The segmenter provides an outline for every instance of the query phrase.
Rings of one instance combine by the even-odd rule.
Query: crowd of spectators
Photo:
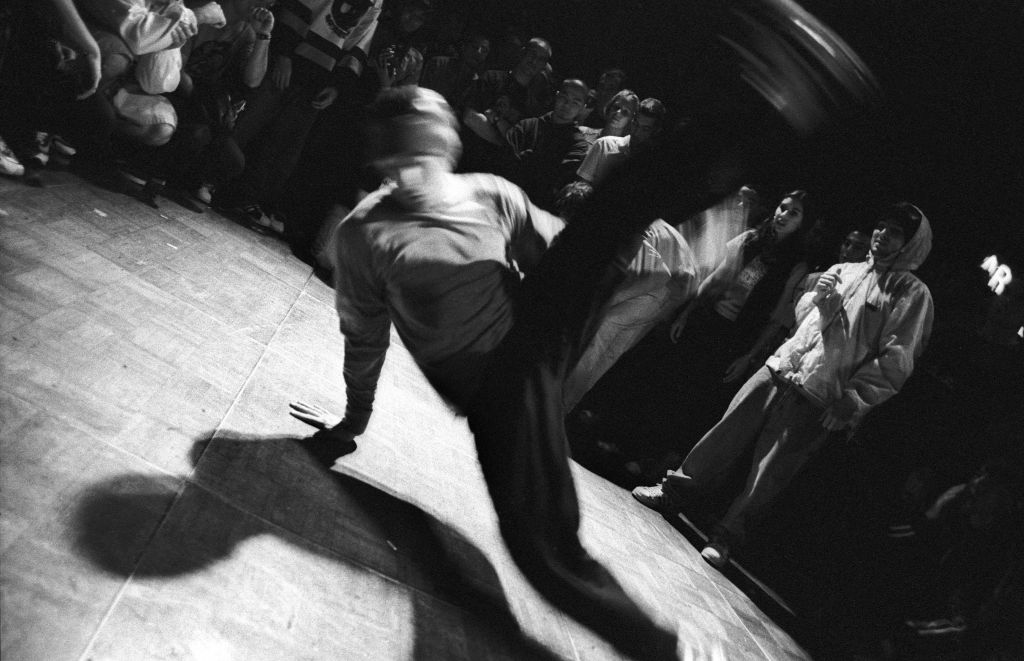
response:
[[[534,203],[571,223],[578,208],[614,170],[687,120],[660,100],[629,88],[629,74],[620,66],[604,67],[589,81],[586,75],[558,76],[557,46],[543,37],[469,29],[429,39],[422,28],[432,22],[447,24],[434,0],[287,0],[276,5],[265,0],[10,0],[0,11],[0,173],[41,187],[44,169],[58,162],[156,206],[164,195],[200,214],[209,206],[259,231],[282,236],[301,258],[326,268],[320,253],[326,234],[381,181],[363,162],[367,105],[385,88],[418,84],[442,94],[460,121],[463,148],[457,171],[497,173],[521,187]],[[829,220],[819,191],[759,191],[745,187],[718,209],[733,221],[713,251],[697,243],[692,232],[708,219],[661,219],[649,226],[618,290],[600,312],[601,322],[564,391],[576,451],[598,457],[618,481],[632,486],[652,483],[670,469],[690,480],[683,458],[702,446],[743,385],[771,356],[790,355],[801,341],[808,311],[866,268],[874,223],[841,227]],[[1000,619],[991,613],[1021,579],[1022,482],[1018,428],[996,430],[989,432],[1004,441],[987,454],[977,453],[957,470],[940,470],[923,459],[909,464],[892,493],[889,528],[880,523],[879,535],[931,539],[919,566],[938,566],[945,581],[940,586],[919,575],[916,585],[942,613],[912,613],[921,600],[905,603],[906,629],[919,636],[961,635],[973,625]],[[1020,282],[1016,282],[988,310],[974,353],[999,355],[987,380],[971,375],[989,419],[1004,420],[1015,404],[1004,392],[1020,375]],[[899,390],[929,338],[931,311],[920,313],[898,382],[887,397]],[[847,439],[870,438],[881,426],[851,409]],[[709,562],[725,565],[729,549],[721,544]],[[909,242],[920,229],[901,224]],[[881,304],[868,292],[865,310]]]

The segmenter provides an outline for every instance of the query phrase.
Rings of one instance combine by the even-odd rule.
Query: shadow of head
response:
[[[337,561],[371,569],[432,598],[416,598],[416,641],[413,659],[433,659],[451,641],[440,625],[451,605],[463,612],[461,634],[516,653],[511,658],[555,659],[559,658],[523,633],[512,615],[496,570],[478,546],[457,530],[419,508],[359,480],[330,470],[334,463],[333,453],[312,439],[253,436],[220,432],[198,438],[189,454],[200,482],[164,475],[123,474],[92,485],[80,494],[74,524],[77,551],[104,571],[121,576],[179,576],[197,571],[228,558],[246,539],[260,534],[283,534],[288,540],[297,536],[311,543],[302,545]],[[298,486],[267,494],[268,485],[293,484]]]

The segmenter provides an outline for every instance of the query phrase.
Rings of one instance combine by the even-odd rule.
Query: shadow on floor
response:
[[[461,533],[418,508],[362,482],[330,470],[335,457],[323,444],[296,437],[250,437],[217,435],[218,453],[229,454],[236,467],[271,449],[309,473],[319,488],[326,480],[334,488],[319,495],[350,508],[357,507],[394,548],[400,548],[407,566],[391,579],[412,585],[415,635],[414,660],[431,661],[452,654],[450,622],[438,622],[438,611],[427,604],[432,600],[420,598],[423,593],[459,608],[467,658],[485,658],[496,653],[502,658],[524,658],[555,661],[562,658],[522,632],[511,611],[496,572],[484,553]],[[120,576],[176,576],[194,572],[228,557],[246,537],[239,526],[211,526],[195,532],[202,540],[158,535],[157,531],[169,515],[174,502],[191,484],[171,477],[127,473],[93,485],[80,494],[75,520],[76,550],[102,570]],[[373,558],[374,550],[356,539],[331,553],[330,557],[370,568],[380,563]],[[212,439],[208,437],[195,442],[191,458],[196,464]]]

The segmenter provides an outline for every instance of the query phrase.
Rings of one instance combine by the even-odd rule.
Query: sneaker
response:
[[[203,183],[193,193],[196,198],[209,206],[212,202],[214,189],[214,185]]]
[[[663,483],[652,486],[642,486],[634,488],[631,493],[634,498],[643,505],[660,512],[672,511],[678,509],[679,503],[663,489]]]
[[[50,154],[57,154],[66,158],[71,158],[77,154],[77,150],[60,136],[54,134],[51,138],[50,147]]]
[[[45,132],[36,132],[34,137],[32,149],[33,153],[29,156],[29,160],[37,162],[39,167],[44,167],[48,164],[50,156],[50,150],[51,138],[49,134]]]
[[[729,546],[720,540],[712,540],[701,552],[701,557],[707,562],[717,569],[722,569],[729,561]]]
[[[0,139],[0,173],[10,176],[22,176],[25,172],[25,168],[1,137]]]
[[[254,225],[274,233],[283,233],[283,223],[272,215],[268,215],[260,209],[260,214],[257,218],[254,213],[250,216]]]
[[[264,212],[259,204],[253,203],[239,206],[228,209],[229,213],[236,216],[246,222],[262,227],[269,227],[269,218]]]

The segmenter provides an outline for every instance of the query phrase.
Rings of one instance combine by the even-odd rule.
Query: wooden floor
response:
[[[194,214],[164,200],[158,211],[62,172],[46,172],[44,190],[0,178],[2,376],[0,380],[2,541],[2,658],[14,661],[193,659],[199,661],[285,660],[618,659],[601,639],[546,604],[525,584],[500,542],[466,425],[440,403],[399,344],[391,349],[378,396],[379,408],[357,451],[329,469],[316,449],[300,441],[309,431],[287,415],[287,402],[298,397],[337,408],[343,404],[342,354],[330,289],[280,243],[208,212]],[[679,628],[681,659],[802,659],[810,657],[726,578],[703,563],[696,550],[665,519],[635,503],[626,491],[578,467],[585,544],[659,620]]]

